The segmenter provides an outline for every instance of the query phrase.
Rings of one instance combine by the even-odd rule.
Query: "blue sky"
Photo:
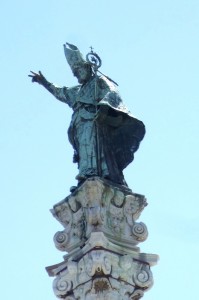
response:
[[[144,300],[189,299],[196,299],[198,282],[199,225],[198,176],[199,165],[198,160],[199,144],[198,140],[199,84],[199,2],[195,0],[136,1],[132,0],[117,1],[107,0],[95,1],[85,0],[33,1],[29,2],[20,0],[14,3],[9,0],[1,4],[0,30],[1,38],[0,56],[1,74],[0,162],[1,168],[0,174],[1,222],[1,289],[2,299],[7,300],[14,298],[18,300],[25,299],[55,299],[51,285],[52,281],[45,272],[45,267],[62,261],[63,253],[55,249],[52,238],[55,232],[62,229],[48,211],[52,206],[69,194],[69,188],[76,183],[75,178],[77,171],[76,166],[72,162],[72,149],[67,140],[67,130],[71,115],[70,108],[56,100],[41,87],[32,83],[27,76],[30,70],[36,71],[41,70],[50,82],[70,86],[77,84],[66,62],[63,51],[63,43],[68,42],[77,45],[83,54],[87,54],[91,44],[102,59],[101,71],[119,83],[120,92],[125,103],[134,115],[145,122],[147,133],[133,162],[125,171],[125,177],[133,191],[145,195],[149,204],[139,219],[147,225],[149,232],[148,240],[139,246],[142,252],[160,254],[160,260],[157,266],[152,268],[155,282],[153,288],[145,295]]]

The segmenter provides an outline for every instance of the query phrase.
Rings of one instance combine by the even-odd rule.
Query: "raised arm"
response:
[[[48,82],[47,80],[41,72],[40,70],[38,73],[31,71],[30,70],[31,74],[29,75],[28,76],[32,78],[32,82],[36,82],[44,87],[55,97],[60,101],[61,101],[68,104],[71,108],[73,106],[74,98],[73,100],[71,96],[70,98],[70,92],[68,92],[69,89],[65,87],[60,87],[56,86],[52,83]]]

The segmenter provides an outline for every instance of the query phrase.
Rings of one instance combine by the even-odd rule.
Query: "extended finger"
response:
[[[34,75],[38,75],[38,74],[32,71],[29,71]]]

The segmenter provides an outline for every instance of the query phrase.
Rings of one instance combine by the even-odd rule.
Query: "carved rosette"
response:
[[[156,264],[158,257],[152,254],[143,254],[139,252],[138,243],[146,240],[148,233],[145,223],[136,221],[147,204],[144,196],[132,193],[129,189],[122,187],[116,187],[107,182],[97,178],[89,179],[72,194],[54,206],[52,210],[53,215],[62,225],[64,229],[56,233],[54,237],[55,246],[60,250],[68,253],[65,257],[62,263],[47,268],[49,275],[55,277],[53,284],[53,289],[56,296],[65,300],[84,299],[125,299],[137,300],[153,285],[153,279],[150,267]]]

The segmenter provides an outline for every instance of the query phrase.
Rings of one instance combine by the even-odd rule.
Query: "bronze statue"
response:
[[[31,71],[32,82],[37,82],[43,86],[59,100],[69,105],[73,110],[72,118],[68,132],[69,140],[74,149],[74,162],[78,163],[79,174],[76,177],[80,185],[86,178],[93,176],[98,176],[112,181],[118,184],[127,185],[123,175],[123,170],[134,158],[134,152],[138,149],[140,142],[143,138],[145,133],[144,123],[132,116],[124,105],[117,89],[116,83],[108,77],[104,75],[98,75],[99,71],[98,69],[101,64],[101,60],[98,55],[92,51],[87,55],[87,60],[83,59],[82,55],[76,46],[66,43],[64,46],[64,50],[67,61],[75,77],[77,77],[79,85],[70,88],[66,87],[58,87],[47,81],[41,72],[36,73]]]

